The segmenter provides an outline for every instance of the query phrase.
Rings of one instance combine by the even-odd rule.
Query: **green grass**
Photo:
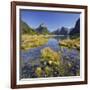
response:
[[[42,56],[43,60],[46,60],[49,64],[53,64],[58,65],[60,64],[60,54],[57,52],[53,51],[50,47],[47,47],[41,50],[41,58]]]
[[[44,37],[44,35],[31,35],[25,34],[21,36],[21,50],[26,50],[37,47],[44,45],[46,42],[47,44],[48,38],[49,37]]]
[[[61,41],[60,39],[59,43],[60,45],[65,47],[72,48],[77,48],[75,49],[80,50],[80,38],[75,38],[77,39],[73,39],[63,40]]]

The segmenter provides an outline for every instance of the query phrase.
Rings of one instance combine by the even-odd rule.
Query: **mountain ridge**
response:
[[[42,23],[36,28],[32,28],[25,22],[21,20],[20,26],[21,28],[21,33],[26,34],[33,34],[31,35],[38,34],[43,34],[44,35],[49,34],[62,35],[71,35],[80,34],[80,17],[76,22],[74,28],[71,27],[69,30],[68,28],[63,26],[64,27],[58,28],[54,31],[52,32],[50,32],[47,27],[44,23]]]

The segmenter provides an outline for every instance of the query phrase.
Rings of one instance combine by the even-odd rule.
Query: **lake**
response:
[[[28,74],[32,73],[34,73],[32,69],[33,66],[38,67],[36,66],[40,66],[41,52],[42,49],[46,47],[49,47],[56,52],[61,52],[62,56],[61,58],[64,63],[74,63],[73,68],[71,68],[70,72],[72,72],[72,75],[75,75],[76,71],[80,69],[80,51],[79,51],[76,49],[70,49],[66,47],[60,46],[58,42],[58,40],[68,39],[70,37],[66,36],[54,36],[50,38],[49,37],[48,42],[41,46],[35,48],[29,49],[25,51],[23,51],[25,50],[21,51],[21,57],[20,55],[21,61],[20,70],[21,68],[20,72],[21,70],[20,74],[21,73],[21,78],[27,78],[32,76],[27,76],[29,75]],[[29,66],[29,67],[25,67],[25,66]],[[22,73],[23,71],[24,72],[23,75]],[[27,73],[29,73],[27,74],[24,74]],[[24,71],[26,70],[26,72]],[[26,69],[27,68],[27,71]]]

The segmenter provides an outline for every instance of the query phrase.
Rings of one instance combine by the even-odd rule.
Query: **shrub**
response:
[[[41,50],[41,57],[44,59],[42,60],[46,60],[49,64],[54,64],[59,65],[60,63],[60,57],[59,53],[56,52],[51,49],[50,47],[47,47]]]
[[[59,76],[59,75],[63,76],[65,74],[65,69],[61,60],[61,53],[56,52],[49,47],[47,47],[41,50],[42,59],[41,62],[43,62],[44,65],[44,61],[46,63],[44,66],[44,69],[46,74],[46,76]],[[47,65],[46,64],[47,64]]]
[[[46,66],[45,69],[45,73],[47,77],[52,75],[52,69],[48,66]]]
[[[42,71],[41,67],[37,67],[35,71],[36,75],[39,77],[43,76],[42,75]]]

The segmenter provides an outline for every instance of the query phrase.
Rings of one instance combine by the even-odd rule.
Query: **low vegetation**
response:
[[[44,35],[31,35],[25,34],[21,36],[21,48],[22,50],[26,50],[40,46],[44,45],[48,40],[48,37],[44,37]]]
[[[75,38],[77,39],[69,39],[63,40],[61,41],[60,39],[59,43],[62,47],[63,46],[70,48],[77,48],[75,49],[80,50],[80,38]]]
[[[56,52],[49,47],[47,47],[41,50],[41,58],[43,59],[40,60],[41,64],[41,66],[39,67],[37,67],[36,72],[35,70],[37,77],[41,77],[39,76],[44,77],[53,77],[65,75],[66,71],[65,73],[65,68],[62,61],[61,60],[61,54],[57,52]],[[39,69],[38,68],[41,70],[37,71]]]
[[[49,47],[47,47],[41,50],[41,56],[44,60],[48,61],[49,64],[56,64],[56,65],[60,64],[60,57],[59,53],[58,53],[54,51]]]

